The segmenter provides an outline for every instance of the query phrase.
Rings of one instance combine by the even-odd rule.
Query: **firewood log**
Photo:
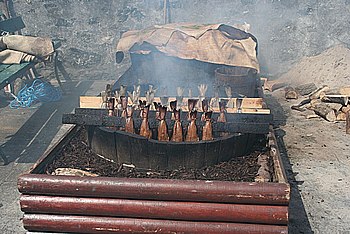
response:
[[[321,103],[319,104],[312,107],[312,108],[316,114],[327,120],[327,121],[334,122],[336,119],[335,111],[330,107],[326,104],[325,103]]]
[[[320,99],[324,102],[326,102],[339,103],[343,105],[347,105],[349,101],[349,97],[344,95],[328,95],[328,94],[324,96]]]
[[[342,87],[339,89],[339,93],[342,95],[350,96],[350,86],[345,86],[347,87]]]
[[[291,106],[291,109],[303,112],[303,111],[307,110],[305,108],[301,108],[307,104],[308,104],[312,101],[309,99],[304,99],[306,100],[302,100],[299,104]]]
[[[313,83],[306,83],[308,84],[303,84],[296,87],[295,88],[296,91],[302,96],[308,95],[312,93],[313,91],[317,90],[317,88],[315,84]]]
[[[261,79],[263,83],[264,90],[269,90],[270,92],[274,92],[273,91],[283,87],[286,86],[286,83],[282,81],[278,80],[273,80],[271,81],[266,78],[263,78]]]
[[[311,99],[316,99],[320,98],[320,97],[325,95],[325,92],[329,90],[330,89],[329,87],[325,85],[325,86],[322,87],[311,93],[309,97]]]
[[[336,120],[339,121],[346,121],[346,113],[342,112],[343,111],[338,111],[336,115]]]
[[[311,99],[310,102],[311,109],[316,106],[322,103],[323,102],[319,99]]]
[[[348,106],[343,106],[341,110],[341,111],[345,113],[349,111],[350,111],[350,105],[346,105]]]
[[[343,105],[338,103],[327,103],[327,106],[331,107],[336,112],[340,111],[342,109]]]
[[[288,87],[285,88],[285,98],[288,99],[298,99],[298,94],[293,87],[288,86]]]

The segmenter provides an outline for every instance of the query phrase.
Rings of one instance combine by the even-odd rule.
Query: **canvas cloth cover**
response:
[[[117,51],[139,53],[147,54],[152,52],[149,45],[151,45],[161,52],[165,53],[166,55],[173,56],[183,59],[192,59],[205,62],[234,66],[239,66],[253,68],[259,71],[259,67],[256,50],[257,45],[251,36],[244,39],[235,39],[234,35],[231,35],[226,31],[220,29],[223,24],[206,25],[186,24],[168,24],[166,25],[157,25],[143,30],[133,31],[129,31],[123,34],[117,45]],[[234,28],[229,26],[225,25],[225,27]],[[246,33],[235,28],[233,29]]]
[[[31,62],[34,58],[38,57],[45,60],[46,58],[54,52],[53,44],[50,38],[37,37],[17,35],[9,35],[0,37],[0,63],[7,64],[18,64],[22,62]]]

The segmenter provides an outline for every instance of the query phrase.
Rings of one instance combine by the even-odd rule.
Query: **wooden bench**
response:
[[[25,76],[29,78],[34,78],[39,76],[35,68],[35,65],[41,62],[39,59],[38,61],[28,62],[23,62],[19,64],[0,64],[0,90],[7,86],[13,83],[17,78],[21,78]],[[14,34],[26,27],[21,17],[19,16],[12,18],[6,18],[0,11],[0,19],[1,17],[0,26],[0,31],[2,35],[7,34]],[[55,77],[62,91],[63,91],[62,87],[62,83],[59,77],[59,70],[63,76],[65,80],[70,80],[68,73],[65,70],[63,66],[61,61],[59,61],[58,56],[58,51],[57,49],[61,46],[61,42],[53,42],[54,51],[49,60],[53,62]]]

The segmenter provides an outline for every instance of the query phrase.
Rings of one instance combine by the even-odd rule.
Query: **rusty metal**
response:
[[[255,234],[259,234],[263,233],[268,234],[287,234],[288,230],[287,226],[266,225],[235,223],[211,222],[197,222],[183,221],[163,220],[145,219],[123,218],[100,217],[92,216],[80,216],[58,215],[34,214],[25,214],[23,219],[24,227],[30,231],[42,231],[57,232],[58,229],[61,232],[86,233],[182,233],[201,234],[205,233],[236,234],[246,233]]]
[[[288,205],[290,189],[288,184],[280,183],[259,183],[237,182],[211,181],[172,180],[137,178],[126,178],[86,177],[82,178],[67,176],[55,176],[40,174],[26,174],[19,177],[18,184],[19,191],[24,194],[35,194],[65,196],[98,197],[155,200],[192,201],[199,201],[229,203],[256,204],[273,205]]]

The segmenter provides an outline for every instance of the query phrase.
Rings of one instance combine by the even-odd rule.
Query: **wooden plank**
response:
[[[25,63],[18,64],[14,64],[10,65],[0,72],[0,89],[4,88],[7,84],[9,84],[14,81],[14,80],[23,76],[26,71],[31,68],[34,67],[34,64],[29,62],[25,62]]]
[[[10,66],[12,65],[9,64],[0,64],[0,72],[1,72],[6,69]]]
[[[62,119],[62,123],[67,124],[72,124],[93,126],[116,127],[116,128],[125,127],[125,118],[113,116],[86,115],[82,115],[69,113],[70,114],[63,114]],[[249,121],[250,122],[237,121],[235,122],[220,123],[214,122],[213,125],[213,131],[223,132],[240,133],[244,133],[267,134],[269,131],[269,122],[260,122],[260,123]],[[150,128],[155,129],[158,127],[158,121],[154,119],[149,119]],[[141,125],[141,118],[135,118],[134,123],[135,128],[139,129]],[[173,129],[174,121],[166,120],[169,129]],[[185,130],[188,124],[188,120],[182,120],[182,125]],[[205,122],[197,121],[197,127],[202,128]]]
[[[240,122],[263,123],[271,123],[272,121],[272,115],[270,114],[266,114],[262,115],[258,113],[230,113],[226,115],[227,122]],[[75,114],[80,115],[93,115],[106,116],[108,115],[108,111],[106,109],[92,108],[75,108]],[[149,119],[151,120],[155,118],[155,111],[149,111]],[[181,112],[181,120],[187,120],[187,113],[189,112]],[[136,122],[139,117],[138,112],[140,111],[135,111],[134,114],[134,122],[135,120]],[[219,115],[219,113],[213,113],[212,118],[214,120],[216,120]],[[166,119],[170,119],[171,117],[171,113],[167,111]],[[111,119],[114,117],[110,117],[111,122],[112,121],[121,121],[116,119]],[[203,112],[198,112],[197,117],[201,116]],[[106,119],[102,121],[108,121],[110,120]]]
[[[268,145],[270,148],[270,155],[272,156],[274,164],[274,170],[276,181],[279,183],[287,184],[289,190],[290,190],[287,177],[285,171],[284,167],[282,163],[282,160],[278,146],[277,140],[272,126],[270,126],[270,132],[268,136]],[[288,195],[289,193],[291,191],[288,191]]]
[[[101,108],[102,106],[103,100],[102,102],[102,97],[94,96],[80,96],[80,108]]]
[[[249,113],[266,114],[270,114],[270,110],[268,109],[263,109],[263,107],[264,103],[262,98],[243,98],[242,101],[242,107],[240,110],[237,108],[228,108],[226,109],[227,113],[236,113],[240,111],[243,113]],[[102,97],[92,96],[80,96],[80,108],[101,108],[102,106]],[[181,110],[184,112],[189,110],[186,104],[185,106],[181,106]],[[155,96],[154,101],[155,102],[161,102],[160,98]],[[171,96],[168,100],[168,102],[176,100],[176,98]],[[219,112],[219,108],[213,108],[213,112]],[[233,103],[236,103],[237,98],[232,98]],[[187,103],[188,98],[184,98],[184,103]],[[141,97],[140,100],[146,100],[145,97]],[[129,101],[128,105],[132,104],[130,100]],[[197,107],[198,110],[202,110],[201,109]]]

